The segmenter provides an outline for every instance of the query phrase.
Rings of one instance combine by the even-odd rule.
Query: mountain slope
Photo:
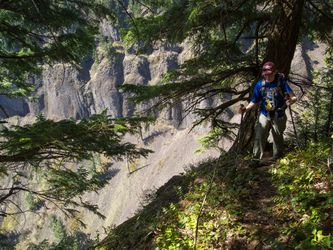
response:
[[[110,232],[109,236],[96,245],[93,249],[189,249],[195,246],[199,249],[298,249],[331,249],[333,245],[332,231],[333,227],[333,174],[331,166],[326,164],[331,157],[332,141],[328,143],[313,144],[305,149],[290,152],[281,160],[275,164],[255,169],[245,169],[247,161],[242,156],[241,165],[236,171],[234,167],[234,156],[224,156],[218,160],[202,162],[183,176],[174,177],[162,188],[156,194],[156,198],[133,217]]]

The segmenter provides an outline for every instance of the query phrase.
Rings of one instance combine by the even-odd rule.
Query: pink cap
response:
[[[266,62],[263,66],[262,71],[262,75],[267,74],[272,74],[276,69],[276,67],[274,63],[272,62]]]

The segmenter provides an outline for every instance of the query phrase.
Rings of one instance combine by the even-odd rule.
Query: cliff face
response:
[[[103,56],[102,48],[98,48],[97,62],[90,58],[86,58],[79,69],[66,65],[59,64],[45,70],[41,77],[34,79],[36,86],[35,96],[40,97],[36,103],[30,103],[20,100],[11,100],[1,97],[0,101],[7,112],[13,118],[9,119],[12,124],[24,124],[32,121],[36,115],[43,113],[47,118],[56,120],[73,117],[79,120],[107,109],[109,114],[116,118],[133,115],[137,108],[141,109],[145,106],[135,107],[126,101],[126,96],[118,91],[117,86],[125,83],[142,85],[159,83],[161,75],[176,67],[190,56],[190,50],[186,44],[162,47],[143,56],[136,56],[130,48],[127,52],[121,42],[118,31],[110,25],[104,24],[101,29],[104,36],[109,37],[116,52],[112,60]],[[196,155],[192,153],[201,146],[195,140],[204,135],[205,128],[201,127],[194,132],[188,133],[193,117],[189,116],[182,120],[182,104],[176,108],[159,114],[160,121],[150,131],[144,131],[142,141],[135,138],[128,138],[128,140],[156,151],[146,159],[141,159],[130,166],[126,161],[117,163],[105,162],[101,164],[106,168],[105,174],[113,177],[109,185],[98,194],[87,194],[86,199],[93,204],[97,204],[107,219],[103,221],[88,213],[82,212],[82,216],[88,225],[84,232],[95,237],[97,230],[103,238],[103,229],[114,224],[119,224],[134,214],[141,205],[144,195],[160,187],[173,176],[183,172],[186,164],[193,163],[210,156],[217,156],[219,152],[209,151],[203,155]],[[299,46],[293,62],[293,70],[304,73],[311,77],[311,68],[323,66],[323,47],[312,47],[307,43]],[[30,216],[16,221],[22,221],[22,225],[16,225],[16,230],[30,230],[29,236],[24,239],[38,242],[49,237],[50,233],[47,222],[42,222],[36,227],[34,217]],[[50,211],[44,208],[40,211],[46,221]],[[239,122],[239,117],[233,117],[234,122]],[[228,149],[229,143],[225,142],[224,146]],[[173,126],[181,122],[180,126]],[[127,170],[132,167],[131,173]]]
[[[110,38],[110,45],[116,49],[116,56],[112,58],[106,58],[101,47],[97,48],[98,55],[95,61],[91,58],[85,58],[79,68],[75,68],[68,65],[59,64],[52,67],[46,67],[42,76],[32,80],[36,85],[36,91],[32,94],[38,98],[37,102],[33,103],[18,99],[9,99],[0,95],[1,103],[9,116],[17,116],[12,122],[17,123],[23,123],[30,122],[33,116],[43,113],[47,118],[56,120],[73,117],[79,119],[98,113],[106,109],[115,118],[132,115],[135,111],[135,107],[126,100],[127,95],[119,93],[117,86],[123,84],[152,85],[159,84],[161,80],[161,75],[172,69],[176,69],[180,63],[186,60],[191,54],[188,44],[162,46],[157,50],[151,51],[146,55],[136,56],[133,49],[125,50],[120,38],[119,32],[110,24],[105,24],[101,27],[102,35]],[[323,66],[324,46],[312,46],[309,42],[305,41],[297,47],[292,66],[292,71],[310,78],[313,70]],[[160,113],[160,117],[174,124],[178,125],[181,120],[183,126],[190,127],[193,117],[188,117],[182,121],[182,106],[178,104],[178,108]],[[1,110],[0,116],[5,117]],[[144,105],[136,108],[143,109]]]
[[[59,64],[52,67],[46,67],[42,76],[34,81],[36,85],[36,90],[33,95],[39,98],[37,103],[31,103],[20,100],[9,100],[1,99],[4,106],[10,116],[17,115],[21,117],[28,116],[33,116],[42,113],[48,118],[57,120],[72,117],[79,119],[98,113],[106,109],[115,118],[132,115],[135,110],[133,105],[126,101],[126,95],[119,93],[117,86],[125,83],[142,85],[151,84],[158,84],[160,81],[160,76],[170,70],[178,67],[179,62],[183,61],[184,57],[182,54],[183,48],[179,46],[173,46],[166,49],[162,48],[157,51],[152,51],[148,56],[137,56],[130,52],[126,52],[120,40],[119,34],[111,25],[105,24],[102,27],[103,36],[107,37],[111,37],[112,45],[116,50],[116,56],[111,59],[103,56],[103,48],[97,47],[98,58],[98,62],[94,62],[92,58],[86,58],[79,69],[67,65]],[[173,120],[180,114],[176,112],[171,112],[171,114],[167,114],[166,119]]]
[[[115,57],[111,59],[103,56],[103,48],[98,46],[95,61],[91,58],[86,58],[78,69],[68,65],[58,64],[51,67],[46,67],[42,76],[32,80],[36,85],[36,91],[32,94],[38,98],[37,102],[32,103],[21,100],[9,100],[3,97],[0,100],[10,117],[9,124],[23,124],[33,122],[35,116],[42,113],[48,119],[58,120],[73,117],[78,120],[100,112],[106,109],[109,114],[116,118],[133,115],[139,109],[145,109],[144,105],[137,107],[127,101],[126,96],[118,91],[117,86],[125,83],[142,85],[151,84],[159,84],[161,80],[161,75],[176,67],[189,56],[186,44],[163,47],[144,56],[136,56],[132,50],[126,51],[119,38],[119,34],[112,26],[105,24],[102,28],[103,35],[109,37],[115,50]],[[87,225],[87,229],[79,228],[86,235],[105,237],[103,229],[121,223],[133,215],[143,204],[147,193],[151,193],[163,185],[174,176],[185,171],[186,166],[211,156],[218,157],[218,152],[213,150],[201,155],[197,155],[193,152],[201,147],[196,140],[204,135],[206,128],[202,127],[190,133],[188,128],[191,124],[191,116],[182,119],[182,105],[160,114],[157,124],[148,131],[143,131],[142,138],[128,137],[127,140],[141,147],[146,147],[155,151],[146,159],[140,159],[135,162],[112,162],[102,158],[97,164],[105,176],[112,177],[110,184],[97,194],[93,193],[85,196],[86,201],[99,206],[101,212],[107,217],[103,220],[83,210],[81,216]],[[49,203],[38,210],[39,215],[30,214],[26,216],[20,215],[11,220],[0,220],[1,229],[8,232],[16,230],[20,236],[20,248],[30,241],[36,243],[45,239],[54,240],[48,221],[49,215],[53,213],[60,215]],[[24,206],[25,196],[18,197],[18,202]]]

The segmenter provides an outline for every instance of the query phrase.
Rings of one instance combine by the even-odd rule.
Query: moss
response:
[[[1,231],[8,232],[12,232],[16,229],[19,224],[18,219],[19,219],[19,215],[13,215],[9,216],[6,216],[3,221],[1,225]],[[6,213],[9,214],[15,212],[17,212],[10,208],[7,208]]]
[[[82,224],[77,220],[84,218],[84,211],[80,211],[77,215],[76,217],[73,217],[68,220],[68,222],[67,226],[71,232],[77,232],[81,230],[82,226]]]
[[[130,174],[131,173],[135,171],[139,168],[139,159],[129,159],[128,161]]]
[[[167,156],[164,160],[159,162],[157,169],[159,170],[165,166],[166,162],[168,159],[168,158]]]

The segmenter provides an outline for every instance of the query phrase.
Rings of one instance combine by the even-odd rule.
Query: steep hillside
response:
[[[110,231],[109,235],[92,249],[332,249],[333,245],[333,195],[332,190],[333,176],[331,165],[327,165],[332,156],[332,139],[329,143],[312,144],[306,149],[291,151],[281,160],[274,164],[270,164],[254,169],[245,168],[248,162],[248,157],[242,156],[237,168],[235,168],[235,158],[225,155],[214,161],[205,161],[191,169],[183,176],[174,177],[156,193],[151,202],[132,218]]]
[[[86,162],[85,165],[88,168],[95,166],[97,172],[103,173],[102,177],[112,177],[110,183],[102,190],[98,193],[85,194],[85,200],[92,204],[96,204],[100,208],[100,212],[107,218],[104,220],[93,214],[87,211],[82,211],[79,216],[87,225],[85,229],[73,220],[64,220],[70,234],[81,235],[85,244],[97,237],[103,238],[107,235],[105,229],[120,224],[135,214],[136,211],[141,208],[145,202],[145,198],[147,194],[153,193],[163,185],[171,178],[185,171],[186,166],[191,163],[195,163],[208,157],[218,157],[218,152],[213,150],[201,155],[193,154],[200,146],[196,140],[204,135],[202,134],[193,132],[189,133],[189,129],[176,129],[171,126],[160,124],[152,131],[143,132],[142,140],[137,138],[126,138],[130,141],[137,141],[138,145],[153,149],[156,151],[147,158],[142,158],[136,161],[110,162],[103,158],[103,156],[97,157],[95,162]],[[43,206],[34,211],[36,213],[29,213],[12,217],[8,217],[1,221],[2,230],[7,231],[9,235],[18,237],[19,244],[15,247],[19,249],[25,248],[29,242],[36,243],[41,242],[45,239],[52,241],[56,239],[50,227],[50,219],[52,214],[62,217],[64,216],[50,203],[46,202]],[[29,204],[26,197],[19,196],[16,200],[17,204],[21,204],[22,208],[27,208]]]

